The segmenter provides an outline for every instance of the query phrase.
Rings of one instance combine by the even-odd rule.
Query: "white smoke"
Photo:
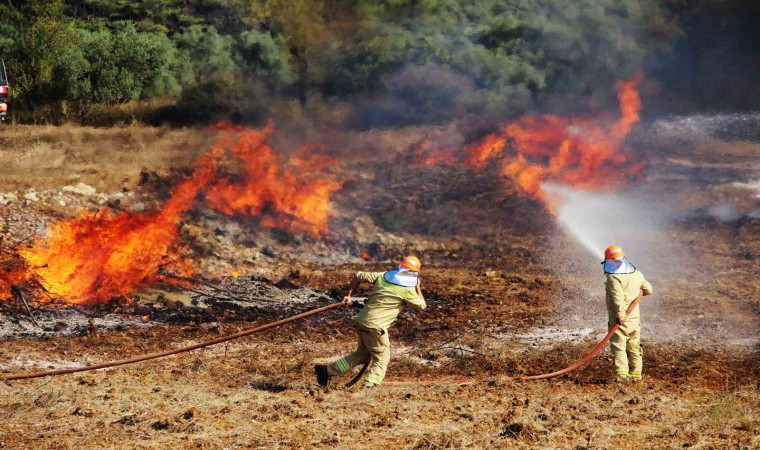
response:
[[[606,325],[606,309],[604,305],[604,277],[601,265],[604,249],[611,245],[621,246],[630,260],[654,286],[655,294],[641,303],[648,339],[659,341],[697,339],[704,345],[720,343],[750,345],[758,341],[757,334],[749,331],[759,323],[758,316],[751,312],[751,285],[745,277],[754,270],[750,220],[760,217],[757,183],[760,167],[751,156],[758,149],[757,128],[760,115],[753,113],[742,115],[699,116],[661,120],[641,127],[639,136],[635,136],[631,146],[647,153],[650,163],[646,177],[641,183],[612,193],[579,191],[566,186],[546,184],[543,188],[552,204],[560,232],[548,262],[561,282],[576,285],[561,294],[562,308],[554,325],[597,329]]]
[[[662,229],[673,215],[661,204],[640,198],[631,193],[606,193],[578,191],[568,187],[548,184],[542,187],[550,198],[556,199],[555,210],[559,225],[588,251],[590,260],[600,262],[603,258],[604,250],[611,245],[617,245],[623,248],[627,255],[635,264],[656,265],[662,249],[668,244]]]

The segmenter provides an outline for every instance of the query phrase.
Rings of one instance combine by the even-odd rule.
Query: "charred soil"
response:
[[[582,251],[537,201],[518,195],[510,184],[491,173],[437,166],[423,172],[400,162],[425,129],[332,135],[336,148],[363,147],[359,154],[340,158],[342,173],[351,173],[331,202],[330,233],[323,236],[272,230],[255,219],[231,218],[200,204],[189,211],[178,226],[183,257],[197,269],[192,274],[167,273],[155,284],[95,306],[72,305],[45,290],[44,282],[28,280],[20,287],[38,323],[34,324],[16,294],[0,302],[0,370],[7,373],[79,366],[174,348],[232,333],[335,302],[356,270],[387,270],[400,255],[413,251],[424,260],[422,286],[429,308],[424,313],[405,311],[390,330],[393,352],[386,385],[369,391],[343,387],[351,377],[332,378],[328,391],[317,387],[312,365],[346,354],[355,345],[354,308],[341,308],[233,342],[146,363],[73,375],[0,384],[0,448],[537,448],[756,448],[760,446],[760,357],[757,331],[760,321],[757,275],[760,271],[760,221],[752,213],[758,194],[725,173],[744,172],[759,144],[747,141],[730,143],[713,139],[722,148],[718,166],[706,143],[657,156],[667,146],[653,133],[639,139],[649,148],[650,175],[643,185],[650,194],[666,189],[681,191],[682,215],[668,223],[667,236],[699,263],[689,267],[673,264],[667,272],[641,266],[659,292],[644,308],[645,379],[639,384],[615,384],[609,350],[563,378],[539,382],[508,382],[508,375],[543,373],[567,366],[591,348],[607,332],[602,280],[598,264],[588,269],[567,255]],[[104,207],[137,212],[156,208],[187,171],[182,168],[215,140],[209,130],[96,129],[19,127],[0,137],[6,149],[0,208],[4,221],[2,251],[3,271],[17,268],[18,249],[33,244],[28,235],[43,234],[51,223]],[[739,207],[731,221],[710,213],[710,206],[733,199]],[[695,190],[690,164],[710,183],[707,189]],[[44,166],[34,162],[53,153]]]

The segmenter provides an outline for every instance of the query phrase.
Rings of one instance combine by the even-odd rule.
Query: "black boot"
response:
[[[314,368],[318,384],[323,387],[327,387],[328,383],[329,377],[327,366],[323,365],[315,365]]]

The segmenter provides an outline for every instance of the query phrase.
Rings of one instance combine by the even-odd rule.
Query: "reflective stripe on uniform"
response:
[[[628,375],[631,377],[639,378],[643,375],[642,374],[641,372],[636,372],[632,371],[631,373],[630,371]]]
[[[382,381],[382,377],[376,374],[371,373],[366,376],[365,381],[371,383],[377,384],[379,385]]]
[[[350,367],[348,363],[344,357],[336,361],[335,364],[340,371],[342,372],[346,372],[350,370]]]
[[[622,370],[616,370],[616,375],[621,376],[628,376],[629,374],[629,372]]]

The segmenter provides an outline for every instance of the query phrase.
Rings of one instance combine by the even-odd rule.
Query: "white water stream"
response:
[[[659,206],[619,193],[603,193],[578,191],[568,187],[546,184],[544,189],[550,197],[560,199],[555,208],[559,225],[589,252],[589,257],[595,261],[602,261],[605,248],[611,245],[621,246],[629,257],[645,257],[653,246],[662,246],[662,234],[661,230],[669,214]]]
[[[710,307],[710,320],[698,313],[679,315],[689,304],[675,303],[690,298],[683,295],[684,282],[694,277],[703,282],[725,275],[727,268],[716,268],[700,258],[700,240],[723,239],[732,251],[738,250],[722,235],[711,236],[709,227],[697,240],[674,235],[684,223],[716,220],[728,224],[740,224],[742,220],[760,217],[759,189],[760,159],[749,158],[760,140],[760,113],[742,114],[669,118],[645,125],[636,144],[641,148],[656,149],[658,158],[648,170],[646,180],[639,186],[627,187],[615,192],[588,192],[550,183],[542,186],[552,203],[558,225],[578,246],[569,245],[565,239],[547,263],[556,268],[558,275],[571,274],[567,282],[584,283],[583,293],[574,298],[562,298],[569,304],[555,325],[576,331],[606,323],[602,262],[604,249],[611,245],[621,246],[630,260],[655,285],[655,294],[641,305],[649,327],[657,332],[651,334],[651,339],[693,338],[718,335],[735,346],[758,343],[757,336],[744,336],[745,324],[736,324],[737,316],[725,302]]]

